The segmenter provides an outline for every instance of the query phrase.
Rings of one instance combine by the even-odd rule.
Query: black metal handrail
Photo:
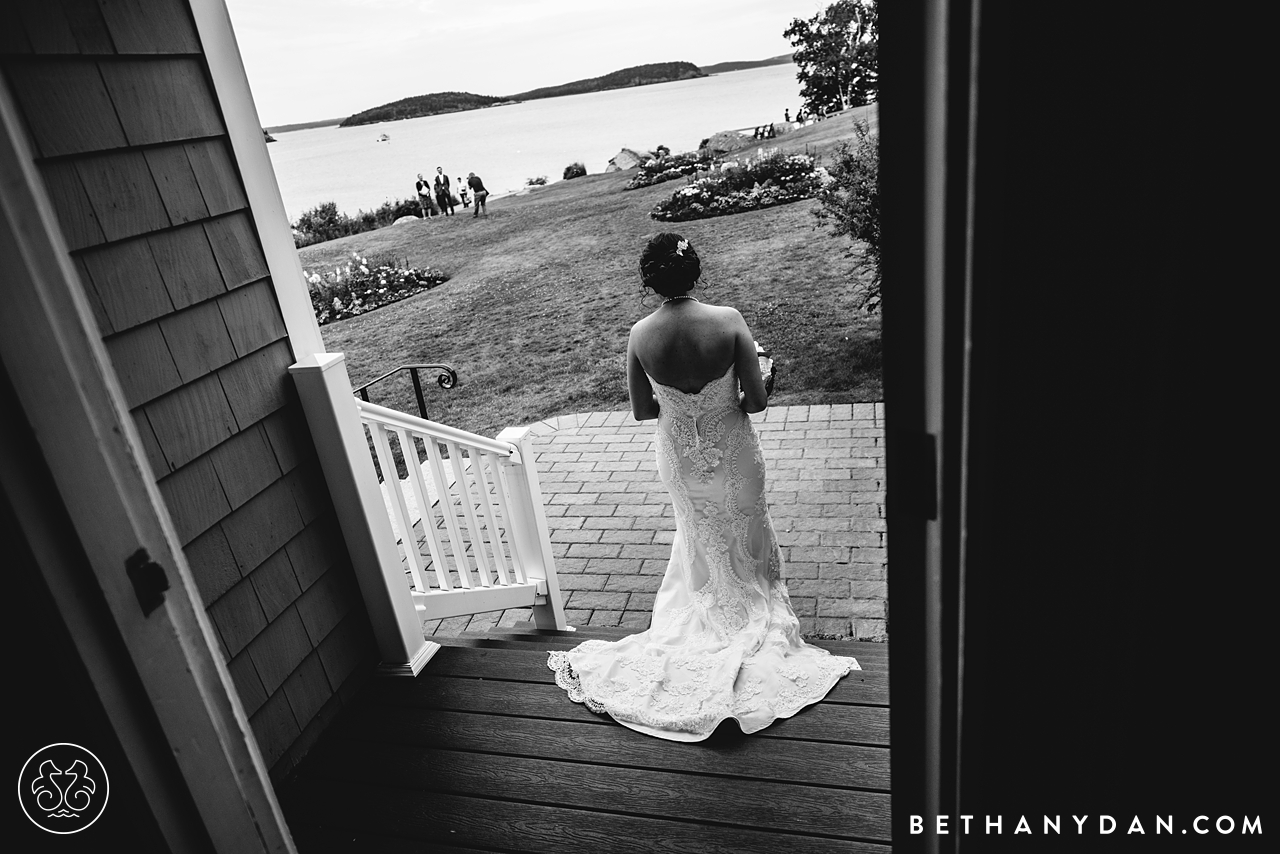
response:
[[[357,388],[352,392],[366,402],[370,402],[368,394],[369,387],[381,381],[406,370],[410,371],[420,416],[424,419],[428,419],[419,371],[440,371],[436,378],[436,383],[443,389],[452,389],[456,384],[458,379],[456,370],[446,364],[414,364],[399,366],[368,382]]]

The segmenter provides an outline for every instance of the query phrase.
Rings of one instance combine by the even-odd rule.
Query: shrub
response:
[[[636,173],[623,189],[635,189],[683,177],[687,177],[711,168],[713,164],[712,154],[707,150],[671,155],[665,146],[659,146],[659,152],[668,151],[641,164]]]
[[[406,215],[420,216],[420,209],[416,199],[405,199],[394,202],[389,200],[372,211],[359,210],[354,217],[338,211],[334,202],[323,203],[304,213],[292,225],[296,248],[368,231],[383,227]]]
[[[830,179],[816,195],[821,207],[813,212],[820,222],[829,225],[834,233],[846,235],[858,243],[849,253],[860,269],[870,273],[865,302],[869,310],[879,308],[881,275],[880,258],[880,225],[878,179],[878,137],[871,134],[865,122],[854,125],[853,142],[841,142],[833,152]]]
[[[546,185],[548,180],[546,176],[529,177],[526,181],[526,186],[541,186]]]
[[[815,168],[813,156],[805,154],[784,154],[775,149],[761,154],[755,161],[749,159],[742,163],[734,161],[722,163],[719,170],[684,187],[656,206],[650,215],[660,221],[685,221],[739,213],[810,198],[817,192],[821,184],[821,173]]]
[[[575,162],[565,168],[563,174],[563,180],[569,180],[578,177],[587,176],[587,171],[584,164],[580,162]]]
[[[393,259],[370,259],[353,252],[351,261],[333,271],[305,272],[314,312],[320,325],[362,314],[436,286],[448,280],[449,276],[438,270],[414,268]]]

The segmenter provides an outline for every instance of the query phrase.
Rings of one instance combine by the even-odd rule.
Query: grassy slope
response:
[[[632,172],[587,176],[491,202],[488,219],[473,220],[469,209],[458,208],[458,216],[408,223],[305,248],[299,252],[305,269],[343,264],[350,252],[386,254],[447,271],[453,278],[441,287],[376,311],[321,328],[328,349],[347,354],[349,375],[356,386],[401,363],[447,361],[459,371],[459,385],[451,391],[427,390],[429,414],[434,419],[484,434],[558,414],[627,408],[623,355],[630,326],[659,305],[654,297],[641,304],[637,257],[647,238],[663,230],[676,230],[696,245],[704,263],[705,301],[739,307],[760,342],[772,349],[780,371],[773,404],[865,402],[881,399],[879,321],[854,309],[852,262],[844,256],[850,242],[815,227],[812,202],[688,223],[663,224],[649,218],[648,211],[682,184],[675,181],[635,191],[622,191]],[[773,140],[779,148],[823,152],[848,135],[852,116],[846,114]],[[406,411],[416,411],[408,379],[386,386],[372,399]]]

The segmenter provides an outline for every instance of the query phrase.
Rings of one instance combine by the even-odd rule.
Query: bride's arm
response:
[[[657,418],[659,414],[659,405],[654,396],[653,390],[636,353],[635,344],[636,333],[633,327],[628,343],[627,362],[628,388],[633,415],[637,421]]]
[[[743,395],[740,406],[747,413],[763,412],[767,406],[767,393],[760,369],[759,360],[753,336],[745,321],[735,309],[734,314],[736,319],[735,340],[735,365]]]

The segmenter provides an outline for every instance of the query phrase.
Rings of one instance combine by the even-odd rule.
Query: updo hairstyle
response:
[[[687,240],[675,233],[660,233],[648,242],[640,257],[640,269],[643,286],[651,288],[660,295],[667,298],[684,294],[693,288],[702,273],[699,256]]]

